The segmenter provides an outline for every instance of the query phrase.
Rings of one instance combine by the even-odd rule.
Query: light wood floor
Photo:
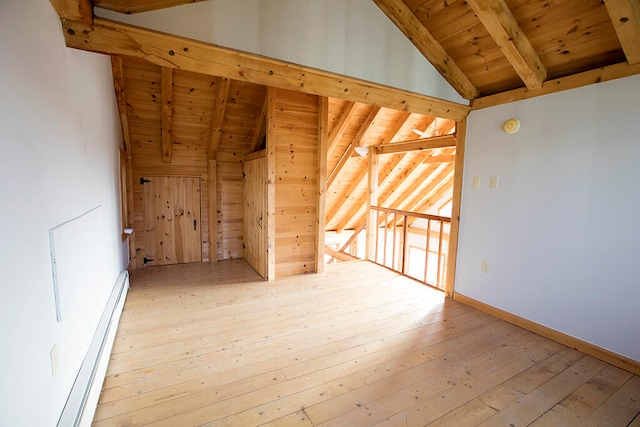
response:
[[[151,424],[165,426],[267,426],[477,426],[566,426],[577,425],[640,426],[640,377],[443,297],[442,293],[367,262],[354,262],[328,266],[326,274],[297,276],[264,283],[243,260],[159,267],[135,270],[93,425],[100,426],[130,426]]]

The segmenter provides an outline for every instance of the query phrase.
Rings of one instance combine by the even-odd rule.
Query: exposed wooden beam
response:
[[[339,140],[341,139],[351,119],[357,110],[356,103],[348,100],[337,122],[331,130],[328,136],[328,147],[327,156],[331,157]]]
[[[467,122],[466,119],[456,124],[456,129],[458,136],[458,142],[456,148],[456,159],[454,176],[453,191],[452,210],[450,236],[447,265],[446,269],[445,292],[448,297],[453,298],[456,266],[461,206],[462,187],[463,181],[464,159],[467,129]]]
[[[129,124],[125,92],[124,83],[124,75],[122,58],[114,56],[111,57],[112,72],[117,103],[121,124],[124,149],[128,157],[132,155],[131,140],[129,130]]]
[[[368,154],[368,190],[367,213],[368,211],[366,226],[366,260],[375,261],[375,248],[376,246],[375,235],[377,228],[377,213],[371,210],[371,206],[377,206],[379,201],[378,198],[378,155],[371,149]]]
[[[359,258],[348,253],[336,250],[328,246],[325,246],[325,250],[327,254],[338,260],[342,262],[349,261],[357,261],[361,260]]]
[[[339,161],[330,174],[327,178],[326,185],[328,190],[349,160],[353,155],[355,151],[356,146],[351,142],[341,157]]]
[[[381,107],[374,106],[371,109],[365,120],[354,137],[353,142],[355,145],[360,146],[369,145],[365,144],[366,138],[368,133],[375,124],[379,117],[381,113]]]
[[[528,88],[540,88],[548,75],[547,70],[525,34],[521,28],[504,0],[466,0],[503,53],[508,61]]]
[[[433,149],[455,147],[456,145],[456,135],[444,135],[429,138],[425,138],[390,144],[377,146],[375,148],[378,154],[389,154],[424,150]]]
[[[406,195],[406,202],[399,205],[398,209],[416,212],[425,212],[447,192],[450,188],[452,177],[453,179],[454,168],[454,164],[447,164],[438,171],[437,174],[430,176],[430,179],[425,180],[426,185],[418,189],[414,195]]]
[[[185,4],[194,3],[207,0],[94,0],[94,6],[126,14],[131,14],[173,7]]]
[[[272,87],[267,87],[267,142],[266,146],[267,156],[267,223],[267,280],[275,280],[275,241],[276,227],[275,212],[276,214],[275,199],[276,169],[276,130],[275,126],[276,112],[277,90]]]
[[[340,197],[335,197],[337,200],[332,209],[327,214],[327,223],[330,223],[338,212],[341,210],[344,205],[354,193],[357,188],[362,185],[363,181],[367,178],[368,168],[363,167],[358,173],[357,177],[351,181],[351,184],[342,191]]]
[[[407,112],[400,112],[400,115],[394,123],[388,130],[387,134],[380,141],[379,145],[382,145],[390,143],[402,128],[410,117],[411,117],[411,113]]]
[[[250,146],[250,151],[251,153],[255,152],[259,150],[266,134],[266,119],[267,105],[267,101],[266,96],[262,109],[257,121],[256,126],[252,140]]]
[[[93,20],[93,7],[90,0],[50,0],[50,2],[56,11],[60,18],[87,23],[87,24],[91,24]]]
[[[217,223],[217,164],[216,160],[208,159],[208,196],[209,200],[208,213],[209,239],[209,262],[217,262],[218,258]]]
[[[405,111],[457,120],[465,118],[469,111],[469,106],[432,97],[413,93],[366,81],[248,53],[183,38],[112,21],[96,18],[93,25],[62,19],[63,29],[67,46],[89,51],[140,58],[155,64],[210,75],[217,76],[312,94],[332,97]]]
[[[419,162],[402,180],[397,181],[389,187],[391,191],[385,199],[385,206],[400,209],[404,209],[403,203],[420,187],[425,179],[429,179],[440,167],[440,165],[433,165],[421,166],[423,162]]]
[[[318,147],[318,163],[317,186],[318,186],[317,197],[316,228],[316,273],[320,273],[324,272],[325,258],[326,199],[327,152],[329,118],[328,120],[329,101],[327,97],[319,97]]]
[[[161,145],[163,163],[171,163],[173,141],[172,134],[172,114],[173,108],[172,104],[173,98],[173,68],[163,67],[161,69],[161,87],[162,109]]]
[[[216,103],[214,107],[211,125],[210,141],[208,149],[208,155],[211,160],[216,158],[222,131],[227,103],[228,94],[230,83],[230,79],[226,78],[220,78],[218,84],[218,89],[216,97]]]
[[[521,88],[484,97],[478,98],[472,101],[472,109],[475,110],[531,98],[603,82],[638,74],[640,74],[640,64],[629,65],[625,62],[576,74],[569,76],[547,81],[543,84],[542,88],[535,89]]]
[[[449,154],[451,155],[446,155],[430,156],[426,158],[423,162],[424,164],[445,163],[451,163],[455,162],[455,155]]]
[[[637,0],[604,0],[606,6],[617,35],[629,64],[636,64],[640,63],[640,2]]]
[[[350,145],[346,149],[339,161],[327,179],[327,188],[330,188],[333,183],[355,151],[356,147],[361,147],[367,133],[375,122],[382,109],[379,107],[373,106],[365,120],[354,137]]]
[[[432,34],[428,31],[407,5],[401,0],[373,0],[377,5],[393,23],[397,26],[422,54],[440,73],[463,98],[468,99],[474,99],[480,95],[479,91],[468,78],[448,54]],[[442,118],[439,114],[433,114]]]

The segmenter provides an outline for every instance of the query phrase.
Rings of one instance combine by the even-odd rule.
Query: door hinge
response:
[[[140,184],[142,184],[142,185],[146,183],[151,182],[151,180],[147,179],[146,179],[143,177],[141,177],[140,180]]]
[[[150,259],[146,257],[144,257],[143,262],[145,265],[149,262],[153,262],[154,260],[155,259]]]

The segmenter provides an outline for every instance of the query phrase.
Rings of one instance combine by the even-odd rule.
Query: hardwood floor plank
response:
[[[589,427],[593,426],[612,425],[627,425],[633,422],[637,423],[638,418],[640,418],[640,376],[634,375],[595,411],[586,419],[583,425]]]
[[[638,412],[639,377],[444,297],[443,293],[368,262],[352,262],[326,266],[325,273],[281,278],[265,283],[242,259],[219,262],[145,268],[131,272],[131,284],[94,421],[94,426],[185,426],[200,425],[223,426],[347,426],[482,425],[527,425],[571,425],[576,419],[597,424],[613,420],[620,425],[632,423]]]
[[[567,396],[574,390],[581,386],[604,369],[607,365],[606,363],[585,355],[582,359],[552,378],[536,389],[520,398],[509,406],[480,425],[504,425],[527,426]]]

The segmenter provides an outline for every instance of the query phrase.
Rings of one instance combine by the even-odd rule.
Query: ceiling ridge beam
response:
[[[636,0],[604,0],[608,12],[619,40],[629,64],[636,64],[640,63],[640,3]]]
[[[412,43],[420,52],[440,73],[463,98],[468,99],[474,99],[480,95],[479,91],[431,33],[425,27],[406,4],[401,0],[373,0],[382,11],[400,30]]]
[[[208,153],[209,159],[216,159],[218,148],[222,133],[222,129],[227,103],[228,94],[231,80],[227,78],[220,78],[218,84],[218,91],[216,97],[216,103],[214,107],[211,124],[210,143],[209,141]]]
[[[548,77],[548,73],[546,68],[504,0],[466,0],[496,43],[508,61],[528,88],[539,88]]]
[[[161,139],[162,161],[165,163],[171,163],[173,141],[172,134],[172,116],[173,108],[172,104],[173,98],[173,68],[163,67],[161,69],[161,87],[162,109]]]
[[[159,65],[214,76],[222,77],[305,93],[332,97],[410,112],[441,117],[459,121],[466,117],[470,109],[467,105],[415,93],[372,82],[228,48],[218,46],[95,17],[93,25],[62,19],[63,34],[68,47],[107,54],[134,57]]]
[[[573,75],[545,81],[542,87],[534,89],[524,88],[520,88],[504,92],[475,99],[472,102],[472,110],[476,110],[540,96],[577,88],[630,76],[640,74],[640,64],[635,64],[631,65],[627,62],[620,63],[587,71]]]

